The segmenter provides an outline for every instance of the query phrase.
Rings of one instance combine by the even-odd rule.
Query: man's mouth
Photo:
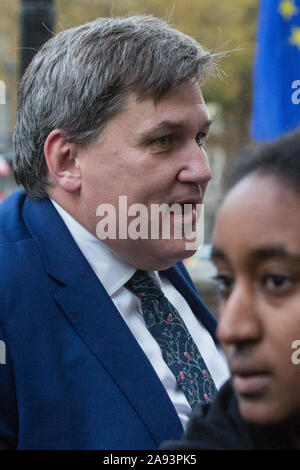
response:
[[[172,219],[175,223],[186,224],[195,224],[197,217],[197,210],[196,203],[193,203],[189,202],[191,203],[178,203],[181,208],[181,210],[175,211],[176,212],[172,211],[170,213],[171,221]]]
[[[197,220],[200,214],[200,210],[202,201],[201,198],[194,198],[192,199],[187,199],[183,200],[175,201],[169,205],[170,209],[170,216],[171,220],[175,223],[184,224],[191,224],[195,230]],[[179,209],[174,211],[172,208],[173,205]]]

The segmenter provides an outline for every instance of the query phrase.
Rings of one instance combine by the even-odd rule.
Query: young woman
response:
[[[217,333],[228,361],[232,376],[230,381],[223,386],[213,404],[195,408],[184,440],[177,443],[168,443],[165,448],[186,449],[300,449],[300,132],[257,151],[255,157],[247,158],[235,168],[232,178],[232,185],[219,210],[213,236],[212,258],[216,266],[220,298],[220,318]]]

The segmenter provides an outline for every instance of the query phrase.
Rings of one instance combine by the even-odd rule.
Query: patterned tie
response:
[[[217,392],[216,386],[208,371],[208,369],[188,330],[175,307],[169,301],[165,296],[157,282],[147,274],[147,272],[138,270],[126,284],[127,288],[140,298],[142,311],[145,322],[148,329],[160,347],[163,358],[175,377],[179,386],[184,392],[191,407],[197,403],[205,403],[213,400]]]

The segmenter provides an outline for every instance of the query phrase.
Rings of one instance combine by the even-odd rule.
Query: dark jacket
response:
[[[171,400],[153,368],[107,293],[74,241],[66,226],[48,198],[33,202],[21,191],[12,195],[0,204],[0,339],[2,347],[6,344],[6,362],[0,365],[0,449],[156,449],[163,441],[180,438],[184,431]],[[216,322],[202,302],[181,262],[167,270],[165,274],[187,301],[197,317],[214,337]]]
[[[187,430],[183,439],[179,441],[169,441],[164,443],[160,449],[185,450],[195,449],[202,450],[271,450],[275,449],[282,450],[297,449],[296,444],[291,436],[289,431],[283,428],[250,425],[245,422],[240,415],[236,397],[230,381],[227,381],[220,390],[215,400],[212,404],[198,405],[193,409],[192,415]]]

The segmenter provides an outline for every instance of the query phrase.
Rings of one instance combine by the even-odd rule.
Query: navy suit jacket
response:
[[[49,199],[34,201],[28,198],[23,191],[17,191],[0,205],[0,339],[6,346],[6,364],[0,364],[0,449],[156,449],[163,441],[181,438],[183,429],[173,405],[153,368],[90,266],[75,243],[70,233]],[[182,262],[163,272],[185,298],[196,315],[214,337],[216,322],[199,297]]]

